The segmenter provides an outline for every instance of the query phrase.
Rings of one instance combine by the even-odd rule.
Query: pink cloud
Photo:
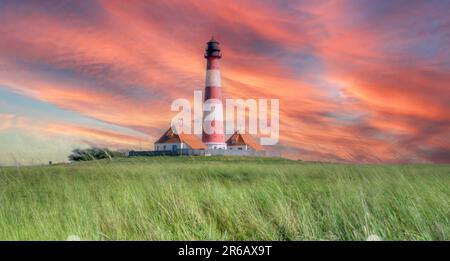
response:
[[[144,132],[156,137],[160,131],[168,126],[171,118],[170,103],[177,98],[191,98],[193,91],[203,89],[204,61],[202,54],[205,42],[214,32],[223,46],[222,72],[225,96],[240,98],[279,98],[281,105],[281,144],[276,148],[292,157],[313,160],[337,160],[367,162],[392,162],[409,161],[440,162],[450,160],[445,154],[450,151],[449,138],[450,111],[449,70],[450,51],[448,47],[449,19],[444,12],[445,8],[428,3],[416,2],[404,6],[400,3],[384,3],[387,9],[377,12],[369,4],[349,1],[312,3],[290,2],[283,6],[274,2],[242,1],[238,4],[225,1],[208,1],[208,5],[198,1],[170,1],[156,2],[134,1],[100,1],[98,7],[102,15],[85,22],[77,14],[66,10],[70,15],[52,16],[38,8],[18,9],[14,12],[2,12],[0,33],[6,37],[0,42],[0,85],[8,86],[17,92],[96,119]],[[74,134],[98,142],[104,139],[116,144],[131,144],[137,140],[120,134],[87,129],[83,126],[72,126],[68,129]],[[63,132],[56,125],[48,125],[48,132]],[[431,19],[417,17],[417,13],[424,9]],[[437,43],[435,48],[428,47],[433,40]],[[1,123],[0,130],[8,127],[7,123]],[[430,20],[438,25],[429,25]]]

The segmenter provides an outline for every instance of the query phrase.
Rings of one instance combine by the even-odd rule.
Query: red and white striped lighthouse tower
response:
[[[213,37],[207,44],[207,47],[205,52],[205,56],[207,63],[205,82],[205,95],[204,99],[205,103],[203,114],[203,122],[204,126],[203,130],[202,141],[207,145],[209,149],[226,149],[226,145],[224,137],[223,112],[222,95],[221,78],[219,64],[219,59],[221,59],[221,54],[219,44]],[[209,131],[205,131],[205,124],[212,127],[213,132]],[[215,108],[212,110],[208,110],[206,104],[208,102]]]

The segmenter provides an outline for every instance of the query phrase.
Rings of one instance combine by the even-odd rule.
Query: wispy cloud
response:
[[[0,11],[0,84],[17,93],[77,114],[148,135],[148,143],[167,127],[171,118],[170,103],[175,98],[190,98],[194,90],[203,89],[204,63],[202,56],[205,41],[214,33],[223,46],[222,73],[226,96],[244,98],[280,98],[281,142],[277,148],[292,157],[313,160],[336,160],[366,162],[450,162],[450,156],[450,75],[450,17],[447,13],[450,4],[445,1],[323,1],[319,3],[307,1],[250,1],[160,1],[91,1],[87,3],[75,1],[45,2],[2,1]],[[126,146],[141,139],[140,135],[75,123],[59,124],[59,118],[55,124],[41,124],[42,128],[29,129],[16,123],[17,127],[41,135],[52,132],[57,137],[69,132],[91,142]],[[8,102],[0,96],[1,129],[9,128],[15,109],[1,105]],[[31,120],[42,123],[39,118],[32,115]]]

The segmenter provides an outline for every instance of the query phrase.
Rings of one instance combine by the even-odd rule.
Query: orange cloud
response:
[[[280,98],[281,142],[277,149],[294,158],[370,162],[397,162],[404,161],[449,162],[450,149],[448,131],[450,124],[450,93],[448,88],[450,52],[448,46],[449,21],[445,6],[413,0],[409,4],[386,2],[374,4],[366,1],[326,1],[319,3],[291,2],[241,1],[237,3],[225,1],[165,1],[161,2],[133,1],[93,1],[88,9],[83,3],[73,3],[77,8],[55,7],[58,15],[52,15],[37,6],[8,4],[0,13],[0,32],[4,37],[0,43],[0,85],[7,86],[19,93],[98,120],[133,129],[155,137],[168,126],[171,118],[170,103],[177,98],[191,98],[194,90],[203,89],[204,67],[203,50],[205,42],[214,33],[223,47],[222,72],[225,96],[239,98]],[[82,126],[69,126],[70,132],[92,142],[107,142],[127,146],[138,142],[135,138]],[[56,123],[34,131],[54,133],[63,133]],[[430,16],[416,16],[420,9]],[[0,129],[9,128],[7,123],[0,123]]]

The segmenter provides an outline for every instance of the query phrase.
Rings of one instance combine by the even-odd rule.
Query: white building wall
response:
[[[227,147],[226,143],[207,143],[209,142],[205,143],[205,144],[208,148],[209,149],[219,149],[226,150],[227,148]]]
[[[155,143],[154,146],[154,150],[157,151],[171,151],[173,150],[189,148],[189,147],[187,144],[183,143]]]
[[[227,149],[230,150],[245,150],[243,151],[251,150],[251,148],[246,145],[228,145]]]

